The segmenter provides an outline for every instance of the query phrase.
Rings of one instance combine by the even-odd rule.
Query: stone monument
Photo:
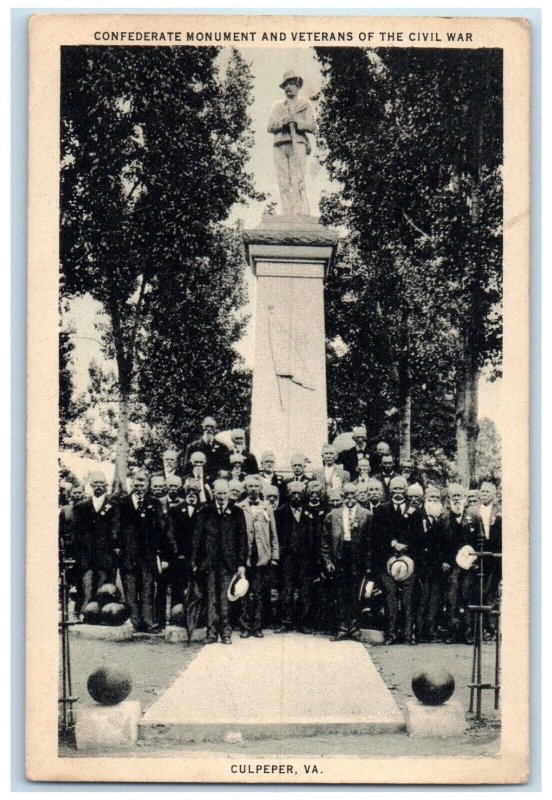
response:
[[[281,85],[287,100],[274,104],[267,130],[274,135],[274,159],[280,192],[282,215],[264,216],[258,228],[243,231],[248,261],[256,278],[256,321],[252,400],[251,450],[259,455],[265,450],[274,450],[278,469],[288,470],[291,453],[301,452],[318,464],[322,444],[327,440],[327,414],[324,303],[324,280],[332,262],[338,237],[336,232],[321,225],[316,217],[310,216],[305,183],[306,160],[311,148],[308,135],[315,132],[315,122],[310,104],[299,93],[303,80],[295,71],[289,70]]]

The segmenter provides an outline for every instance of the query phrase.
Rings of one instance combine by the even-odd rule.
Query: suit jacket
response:
[[[91,497],[76,504],[73,509],[74,539],[74,552],[77,565],[83,572],[89,569],[111,571],[114,566],[114,549],[118,527],[118,505],[113,499],[106,497],[100,510],[96,513]]]
[[[138,565],[144,565],[156,574],[158,570],[157,563],[158,556],[171,554],[174,558],[178,553],[176,544],[163,516],[162,504],[155,498],[149,495],[144,496],[142,511],[138,512],[134,506],[132,495],[127,495],[119,502],[119,522],[116,543],[121,552],[120,559],[122,571],[133,571]]]
[[[178,503],[168,507],[168,518],[171,534],[176,544],[177,550],[179,555],[184,556],[184,561],[187,568],[190,568],[192,564],[195,534],[200,507],[197,505],[193,507],[193,512],[191,516],[188,511],[188,506],[184,500]]]
[[[241,454],[245,459],[242,469],[245,475],[251,475],[258,474],[259,470],[257,460],[255,456],[251,453],[244,450]],[[230,470],[231,466],[229,460],[226,468]],[[228,459],[234,453],[230,449]]]
[[[73,504],[63,505],[59,512],[59,536],[60,542],[63,546],[63,551],[66,558],[74,558],[74,508]]]
[[[279,561],[279,544],[273,508],[264,501],[260,501],[261,511],[257,513],[252,513],[250,501],[246,499],[235,506],[243,510],[245,518],[248,546],[248,555],[247,562],[249,567],[254,539],[256,541],[258,555],[257,566],[263,566],[272,561]]]
[[[341,488],[342,485],[350,480],[350,473],[337,463],[331,479],[339,478],[340,484],[334,488]],[[327,483],[326,480],[325,468],[323,467],[314,471],[314,479],[320,482],[326,493],[333,487],[332,483]]]
[[[273,473],[271,477],[270,484],[278,489],[279,493],[280,503],[285,493],[285,485],[286,483],[282,475],[277,473]],[[260,473],[259,474],[263,482],[266,480],[265,476]],[[263,486],[260,490],[262,491]]]
[[[338,456],[338,461],[349,474],[352,481],[356,480],[358,476],[358,452],[355,445],[353,447],[343,451]],[[364,452],[360,454],[363,457],[370,458],[369,450],[366,448]]]
[[[310,481],[314,479],[313,477],[310,477],[304,473],[298,479],[294,476],[285,480],[285,491],[287,496],[287,488],[289,483],[297,481],[303,483],[306,487]]]
[[[352,567],[354,575],[360,575],[371,569],[370,527],[370,515],[368,511],[357,504],[355,519],[351,533],[352,561]],[[326,569],[331,565],[338,568],[343,548],[343,538],[344,534],[343,521],[345,507],[332,510],[325,516],[324,527],[321,545],[321,553],[323,562]]]
[[[391,501],[390,488],[390,482],[394,477],[398,477],[399,473],[394,470],[390,475],[381,472],[373,476],[377,480],[382,484],[384,491],[384,501]]]
[[[454,566],[457,553],[464,545],[470,545],[475,549],[479,549],[479,541],[481,533],[481,524],[478,517],[474,517],[470,523],[470,517],[466,518],[466,510],[463,511],[459,521],[453,511],[449,510],[443,517],[443,523],[445,527],[446,551],[446,561],[452,566]]]
[[[311,559],[317,574],[323,566],[322,555],[322,541],[324,530],[324,522],[327,515],[327,510],[324,505],[314,508],[307,505],[304,509],[303,515],[308,534],[308,539],[312,548]]]
[[[430,519],[424,509],[420,509],[410,516],[411,535],[413,542],[409,555],[414,559],[417,575],[442,575],[442,563],[450,563],[448,560],[446,526],[443,517],[436,519]]]
[[[279,548],[279,558],[281,563],[296,559],[307,560],[311,559],[313,549],[305,513],[302,507],[298,523],[293,513],[292,508],[287,502],[275,511],[275,517]]]
[[[247,537],[244,513],[237,505],[229,504],[223,513],[219,514],[217,506],[213,503],[209,503],[198,512],[193,547],[193,562],[200,572],[214,570],[218,567],[223,567],[231,573],[235,573],[238,567],[246,565],[247,555]]]
[[[406,555],[414,556],[414,549],[413,530],[408,518],[396,512],[393,503],[387,502],[381,504],[374,509],[371,527],[372,566],[375,572],[385,572],[388,559],[397,553],[390,544],[394,540],[407,545]],[[407,505],[405,501],[405,509]]]
[[[192,454],[196,452],[201,452],[205,454],[207,461],[206,460],[205,473],[212,481],[217,475],[220,470],[229,469],[229,449],[225,444],[215,439],[210,446],[201,438],[188,444],[186,448],[184,462],[184,470],[187,475],[191,474],[189,462]]]

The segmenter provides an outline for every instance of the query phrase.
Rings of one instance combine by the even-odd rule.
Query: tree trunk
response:
[[[407,460],[411,458],[411,376],[409,360],[409,316],[407,311],[402,311],[400,343],[400,350],[398,362],[398,388],[400,419],[399,442],[399,457],[400,461]]]
[[[456,395],[456,436],[457,458],[457,470],[459,478],[464,486],[468,488],[475,477],[477,439],[479,430],[478,419],[478,385],[479,379],[478,356],[477,350],[470,341],[470,337],[465,337],[460,360],[462,367],[458,373]]]
[[[116,445],[115,466],[115,473],[113,489],[113,494],[121,494],[125,492],[128,474],[128,467],[129,445],[128,437],[129,423],[129,396],[121,390],[121,396],[119,404],[118,423],[118,432]]]

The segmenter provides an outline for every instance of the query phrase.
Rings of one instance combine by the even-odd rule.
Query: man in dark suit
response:
[[[374,478],[369,478],[366,486],[368,497],[368,509],[373,515],[375,508],[384,503],[384,493],[383,486],[380,481]]]
[[[307,459],[305,455],[301,453],[295,453],[291,455],[290,462],[292,477],[286,481],[286,492],[288,492],[288,487],[291,482],[301,482],[305,485],[305,489],[311,479],[306,471],[307,465]]]
[[[207,470],[207,457],[203,452],[198,451],[191,454],[187,470],[186,478],[194,478],[197,482],[199,489],[199,493],[198,497],[200,504],[204,504],[213,500],[212,481]]]
[[[230,456],[235,455],[241,455],[244,459],[242,468],[245,475],[258,474],[259,470],[256,457],[251,453],[246,450],[245,431],[242,429],[234,429],[231,434],[232,442],[232,447],[230,451]]]
[[[158,632],[159,628],[154,621],[154,597],[155,583],[160,572],[161,560],[160,556],[168,548],[175,559],[178,555],[176,544],[168,527],[165,522],[160,501],[147,493],[149,479],[146,471],[138,469],[131,480],[131,493],[122,499],[119,504],[119,516],[118,533],[116,537],[116,552],[120,559],[120,567],[126,602],[130,609],[131,621],[136,631]],[[166,537],[168,545],[163,544]]]
[[[270,486],[277,487],[280,501],[284,499],[285,492],[284,489],[285,485],[284,478],[279,474],[275,472],[275,455],[273,451],[264,451],[261,455],[261,468],[259,473],[261,480],[261,489],[263,496],[265,487]]]
[[[202,420],[202,436],[198,439],[188,444],[185,451],[184,468],[186,474],[190,474],[190,462],[193,454],[200,452],[206,456],[205,473],[207,480],[212,482],[218,475],[219,471],[228,469],[229,450],[226,445],[215,438],[217,431],[217,423],[213,417],[207,416]]]
[[[477,603],[477,569],[476,565],[471,569],[463,569],[455,562],[458,551],[467,544],[478,550],[481,533],[481,524],[478,516],[467,506],[465,489],[460,483],[453,483],[448,486],[450,509],[444,516],[446,543],[445,563],[449,565],[446,595],[446,619],[449,632],[448,642],[452,643],[469,639],[471,635],[471,616],[466,610],[468,605]],[[460,609],[464,609],[463,617],[460,614]]]
[[[167,449],[162,455],[162,471],[157,474],[162,474],[167,484],[171,477],[182,477],[181,473],[178,468],[178,464],[179,452],[173,449]]]
[[[344,504],[342,508],[331,511],[325,518],[321,550],[322,559],[327,574],[333,577],[337,615],[335,632],[331,640],[359,639],[359,594],[361,582],[365,574],[369,572],[371,559],[369,537],[370,513],[357,503],[355,485],[349,482],[344,485],[342,489]]]
[[[174,559],[170,575],[171,591],[171,606],[183,602],[184,591],[192,575],[192,565],[195,533],[197,525],[199,506],[198,498],[199,490],[197,482],[192,478],[186,478],[183,489],[184,499],[168,496],[168,516],[170,528],[179,556],[175,563]],[[177,491],[180,493],[180,486]]]
[[[303,507],[305,484],[299,481],[292,481],[288,486],[288,501],[277,510],[275,515],[279,546],[280,601],[282,624],[275,632],[284,633],[297,627],[300,632],[312,632],[311,626],[312,600],[311,592],[314,575],[313,561],[313,546],[310,540]]]
[[[378,441],[375,448],[372,451],[370,457],[372,469],[371,470],[372,475],[378,474],[381,472],[382,466],[381,461],[384,455],[389,455],[391,451],[390,445],[384,441]]]
[[[480,486],[480,495],[481,501],[479,509],[485,550],[502,555],[502,518],[498,508],[496,497],[497,493],[496,485],[490,480],[484,480]],[[484,565],[484,574],[486,575],[484,591],[484,604],[494,606],[498,603],[500,584],[502,577],[502,559],[486,557]],[[495,617],[490,616],[486,621],[486,630],[493,634],[496,630]]]
[[[307,502],[304,508],[304,520],[306,528],[308,541],[312,550],[311,558],[313,579],[311,588],[312,604],[311,624],[315,631],[326,632],[330,630],[333,622],[332,613],[333,598],[329,588],[322,555],[322,541],[324,530],[324,521],[327,513],[326,504],[328,497],[323,490],[322,484],[316,480],[312,480],[307,487]],[[341,490],[338,490],[341,501]],[[330,493],[335,490],[330,489]]]
[[[384,498],[387,503],[391,498],[390,487],[392,479],[398,476],[398,474],[395,469],[395,464],[393,455],[389,453],[382,456],[381,461],[381,472],[373,476],[382,484],[384,491]]]
[[[247,557],[247,539],[244,514],[238,505],[229,503],[228,482],[218,478],[214,483],[214,501],[204,506],[198,514],[197,525],[194,538],[193,564],[198,573],[206,575],[207,589],[207,628],[205,644],[216,643],[220,634],[222,644],[231,644],[231,629],[229,615],[228,589],[235,573],[245,576],[245,568]]]
[[[443,608],[447,573],[450,568],[447,549],[447,537],[444,519],[444,511],[441,501],[441,492],[438,487],[430,485],[425,492],[425,502],[421,515],[413,515],[412,519],[414,543],[414,550],[413,554],[418,582],[418,601],[416,631],[416,640],[430,642],[434,640],[436,635],[436,620],[439,610]]]
[[[93,496],[76,504],[74,508],[74,550],[78,571],[82,578],[82,609],[86,606],[100,586],[107,582],[112,583],[115,575],[114,546],[118,521],[116,504],[107,497],[107,480],[102,472],[96,471],[91,473],[89,480]]]
[[[390,486],[391,500],[376,507],[373,512],[371,531],[372,557],[372,569],[374,578],[378,580],[383,588],[386,607],[386,644],[393,644],[397,641],[399,608],[399,598],[401,599],[404,613],[404,626],[403,633],[405,641],[409,643],[413,642],[413,610],[415,583],[415,574],[400,582],[395,581],[387,571],[388,560],[394,555],[413,555],[413,545],[410,518],[414,513],[421,514],[420,508],[423,501],[423,491],[420,486],[408,487],[408,500],[406,495],[407,489],[406,480],[401,476],[392,477]]]
[[[368,458],[370,461],[370,456],[367,445],[367,431],[364,425],[353,427],[352,436],[355,443],[353,447],[343,451],[339,454],[338,461],[349,474],[351,481],[355,481],[358,477],[358,461],[362,458]]]
[[[77,503],[81,502],[84,496],[84,486],[79,483],[75,483],[71,488],[69,495],[69,503],[60,508],[59,517],[59,538],[60,556],[66,561],[70,560],[75,561],[74,540],[74,507]],[[66,577],[69,587],[74,586],[76,591],[74,614],[79,617],[82,601],[82,577],[76,564],[66,567]]]

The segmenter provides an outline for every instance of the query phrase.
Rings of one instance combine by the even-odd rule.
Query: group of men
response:
[[[233,430],[231,449],[216,438],[217,424],[211,416],[203,420],[201,437],[187,446],[181,468],[176,450],[165,450],[158,473],[135,469],[126,496],[108,497],[106,476],[98,471],[89,475],[91,497],[84,499],[82,486],[73,485],[70,503],[60,510],[60,534],[65,557],[71,557],[79,611],[83,610],[101,584],[114,581],[118,570],[134,629],[157,632],[165,625],[171,606],[184,602],[193,584],[206,600],[206,643],[231,643],[233,630],[238,628],[241,637],[261,637],[267,624],[278,632],[329,633],[333,641],[358,638],[363,612],[375,617],[382,602],[386,643],[433,641],[439,629],[451,641],[469,640],[472,633],[468,606],[480,601],[477,560],[470,569],[456,562],[457,553],[466,546],[496,554],[485,559],[485,604],[497,605],[500,588],[501,518],[497,508],[495,483],[488,481],[468,491],[456,482],[444,489],[425,482],[411,461],[400,463],[398,471],[388,443],[382,442],[371,452],[364,426],[353,429],[354,445],[340,453],[329,443],[322,448],[322,468],[313,470],[304,454],[293,454],[287,478],[275,471],[275,454],[266,450],[258,460],[247,450],[244,430]],[[234,581],[246,577],[249,589],[239,602],[230,603]]]

